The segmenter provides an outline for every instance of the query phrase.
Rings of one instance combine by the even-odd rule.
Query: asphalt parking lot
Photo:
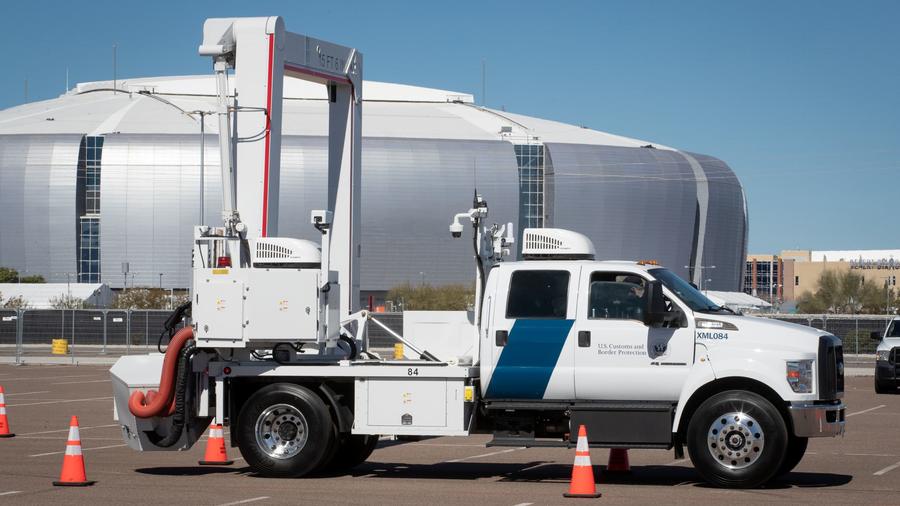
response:
[[[0,383],[5,389],[11,428],[18,436],[0,440],[0,503],[19,504],[239,504],[476,504],[559,504],[576,500],[564,499],[575,450],[553,449],[484,448],[488,436],[428,439],[412,443],[383,439],[371,459],[348,474],[297,479],[269,479],[252,475],[235,448],[228,449],[236,464],[228,467],[202,467],[195,464],[202,456],[205,442],[186,452],[137,453],[124,446],[112,418],[112,405],[107,366],[0,366]],[[847,378],[848,432],[844,438],[811,440],[807,455],[795,471],[759,490],[722,490],[705,486],[688,461],[676,461],[670,451],[630,451],[632,473],[623,477],[604,473],[608,452],[598,448],[591,452],[601,498],[593,500],[606,503],[794,503],[896,503],[900,488],[900,438],[895,436],[900,413],[900,396],[874,394],[871,377]],[[98,482],[89,488],[61,488],[50,485],[59,475],[71,414],[79,417],[88,478]]]

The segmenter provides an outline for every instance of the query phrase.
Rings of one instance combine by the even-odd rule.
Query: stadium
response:
[[[709,290],[740,291],[748,237],[746,203],[741,183],[725,162],[713,157],[581,127],[477,106],[470,94],[396,84],[367,81],[364,86],[362,168],[361,286],[363,295],[380,294],[402,282],[433,284],[468,283],[474,278],[470,241],[453,240],[446,229],[453,214],[469,209],[475,189],[490,203],[490,221],[514,223],[515,227],[559,227],[579,231],[593,239],[599,259],[653,259]],[[58,98],[0,110],[0,265],[56,282],[104,283],[115,289],[133,285],[189,288],[192,227],[196,224],[221,224],[221,192],[215,111],[215,86],[212,76],[179,76],[82,83]],[[317,233],[309,224],[309,211],[325,205],[327,103],[323,86],[288,79],[285,90],[278,235],[317,240]]]

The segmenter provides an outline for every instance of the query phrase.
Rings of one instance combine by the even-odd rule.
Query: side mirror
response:
[[[644,301],[645,305],[644,312],[644,323],[651,327],[660,327],[665,323],[668,313],[663,293],[663,288],[660,280],[648,281],[645,288]]]
[[[870,333],[871,340],[880,341],[882,340],[882,335],[880,332],[874,331]]]

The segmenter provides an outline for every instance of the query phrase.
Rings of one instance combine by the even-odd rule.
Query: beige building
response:
[[[806,250],[784,250],[778,255],[748,255],[744,274],[744,292],[770,302],[792,302],[805,293],[818,289],[818,279],[823,271],[830,269],[842,272],[853,271],[883,287],[886,282],[893,290],[900,275],[900,250],[834,250],[828,251]]]

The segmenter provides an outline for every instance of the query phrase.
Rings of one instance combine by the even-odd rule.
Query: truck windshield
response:
[[[900,320],[893,320],[890,324],[887,334],[887,337],[900,337]]]
[[[667,269],[661,268],[649,270],[649,273],[662,283],[668,289],[675,294],[694,311],[703,312],[717,312],[724,311],[733,312],[725,308],[717,305],[686,281]]]

